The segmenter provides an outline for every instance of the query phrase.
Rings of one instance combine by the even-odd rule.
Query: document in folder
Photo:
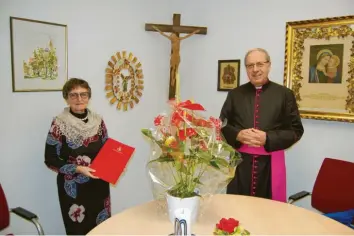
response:
[[[120,142],[110,138],[108,138],[104,145],[101,149],[96,157],[91,164],[90,168],[97,170],[93,174],[101,179],[114,185],[115,185],[118,180],[124,171],[128,162],[132,156],[135,150],[135,148],[124,144]]]

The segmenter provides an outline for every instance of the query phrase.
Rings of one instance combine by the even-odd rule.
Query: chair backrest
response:
[[[10,214],[6,198],[3,190],[1,184],[0,185],[0,231],[8,227],[10,222]]]
[[[312,207],[324,213],[337,212],[354,209],[354,163],[342,160],[335,159],[329,158],[325,158],[322,164],[316,179],[312,193],[311,201]]]

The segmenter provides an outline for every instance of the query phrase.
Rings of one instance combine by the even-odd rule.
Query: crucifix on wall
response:
[[[173,14],[173,25],[146,23],[145,26],[145,31],[153,31],[158,32],[162,35],[167,38],[171,41],[170,71],[169,95],[169,99],[174,99],[176,92],[176,76],[179,68],[180,60],[180,42],[185,39],[195,34],[200,34],[207,35],[207,27],[185,26],[181,25],[181,14]],[[179,34],[188,34],[180,37]],[[165,34],[169,32],[171,34]]]

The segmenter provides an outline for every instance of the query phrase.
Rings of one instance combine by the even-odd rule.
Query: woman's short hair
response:
[[[74,78],[70,78],[64,85],[62,90],[62,94],[64,99],[68,99],[69,93],[74,89],[78,87],[84,88],[88,90],[89,94],[89,98],[91,98],[91,89],[87,81],[83,80],[84,79]]]

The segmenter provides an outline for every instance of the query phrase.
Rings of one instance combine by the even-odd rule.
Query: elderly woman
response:
[[[76,234],[85,235],[97,225],[110,217],[111,212],[109,183],[99,179],[94,174],[94,170],[90,169],[90,164],[94,159],[107,139],[107,132],[105,124],[102,118],[97,114],[87,108],[91,95],[91,89],[88,83],[82,79],[72,78],[64,85],[62,93],[64,98],[67,102],[68,106],[58,115],[53,119],[47,138],[45,148],[45,163],[47,167],[58,173],[57,178],[58,193],[61,211],[67,235],[72,235]]]

